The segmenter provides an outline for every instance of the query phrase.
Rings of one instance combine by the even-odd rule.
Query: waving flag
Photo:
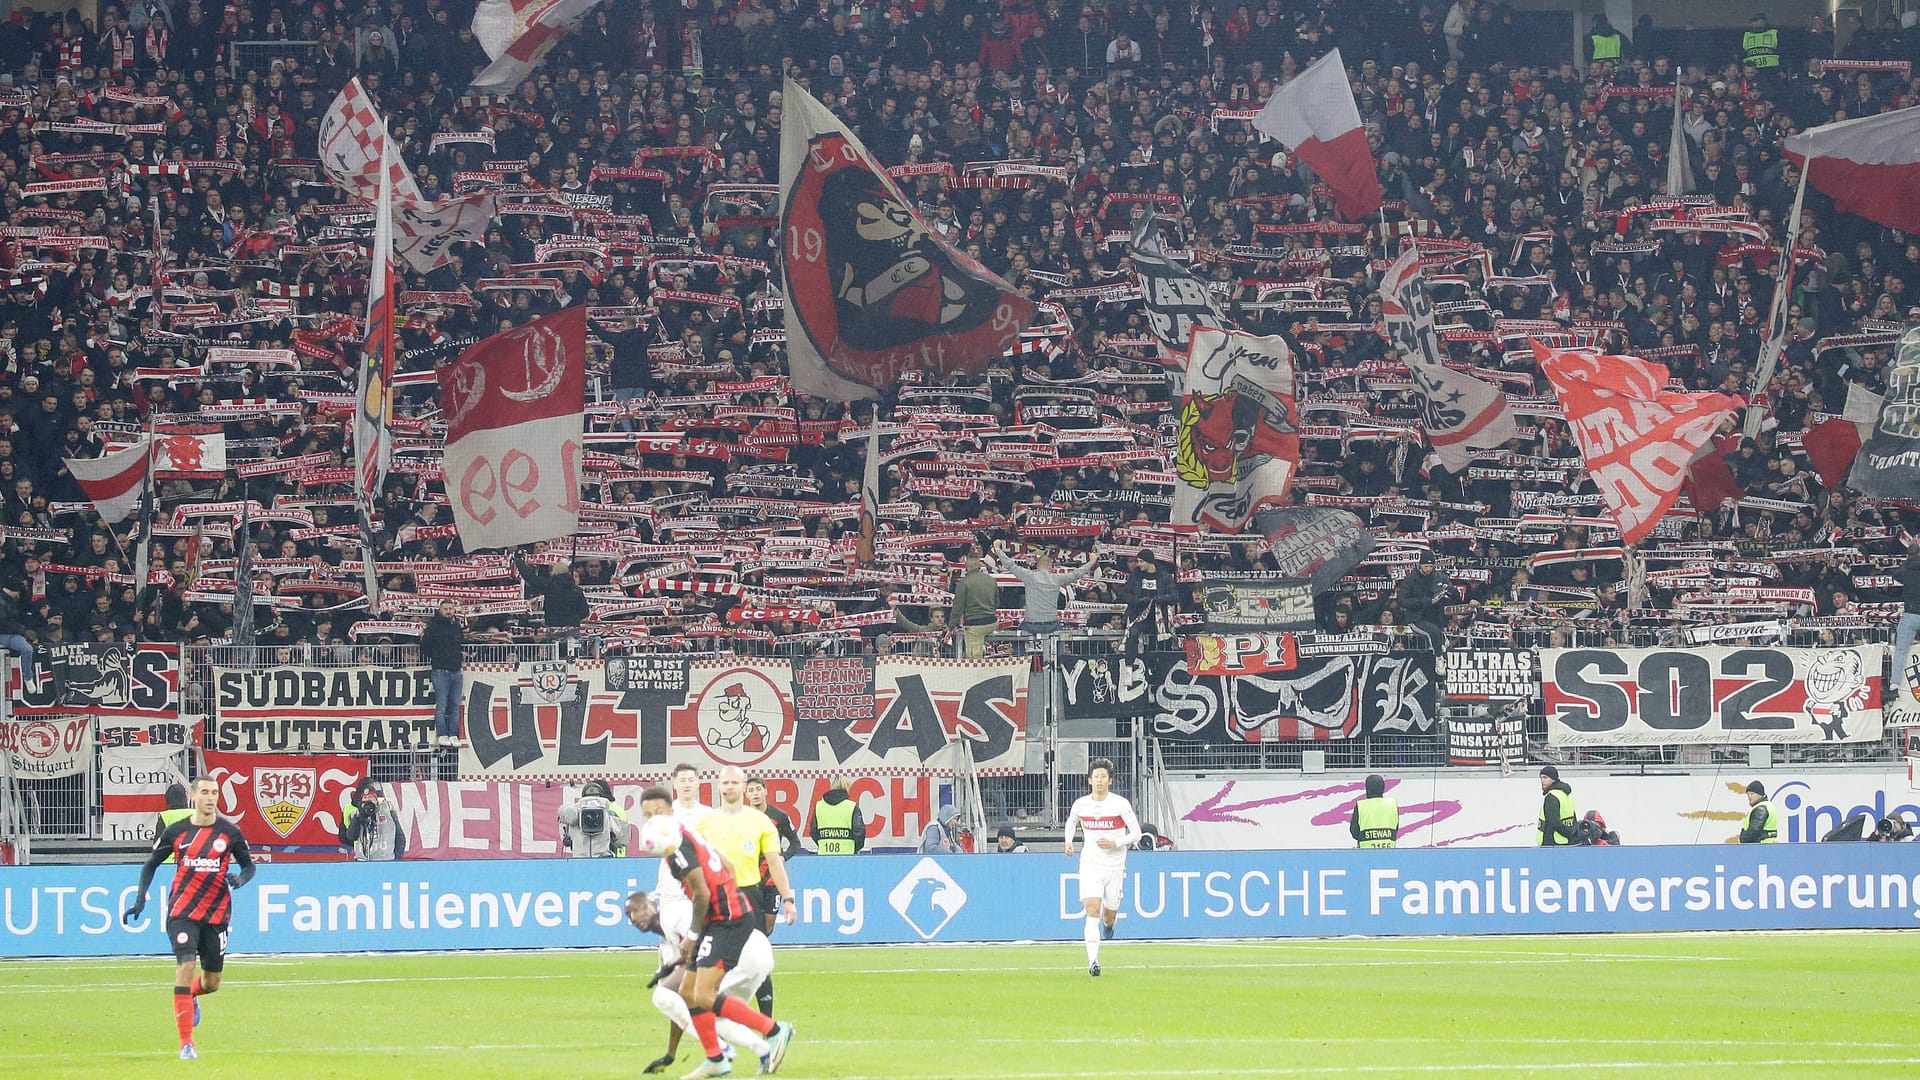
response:
[[[1876,423],[1868,430],[1866,440],[1851,465],[1846,485],[1862,494],[1878,498],[1913,499],[1920,494],[1920,405],[1920,327],[1907,331],[1896,348],[1893,362],[1886,371],[1886,389]]]
[[[1256,129],[1287,146],[1332,188],[1341,215],[1355,223],[1378,211],[1384,201],[1377,168],[1353,97],[1339,49],[1334,49],[1272,95],[1252,122]]]
[[[1300,456],[1299,422],[1296,402],[1294,349],[1285,337],[1262,337],[1235,331],[1195,327],[1189,346],[1175,457],[1177,481],[1171,523],[1177,527],[1199,527],[1233,533],[1245,531],[1256,512],[1281,505]]]
[[[1471,449],[1494,449],[1517,437],[1517,428],[1503,391],[1464,372],[1457,372],[1445,366],[1445,351],[1435,327],[1431,304],[1420,275],[1419,251],[1411,243],[1385,271],[1379,290],[1389,335],[1402,352],[1422,402],[1422,422],[1435,453],[1449,472],[1460,473],[1469,466]]]
[[[586,308],[576,306],[495,335],[469,348],[456,362],[440,370],[438,377],[447,424],[444,473],[458,535],[467,550],[505,547],[572,535],[578,529],[586,355]]]
[[[146,481],[151,443],[144,441],[134,446],[95,458],[64,458],[69,473],[93,503],[102,521],[110,525],[125,520],[141,503]]]
[[[1824,125],[1787,138],[1782,145],[1786,157],[1802,165],[1811,183],[1834,199],[1837,209],[1910,233],[1920,233],[1920,105],[1891,112]]]
[[[1694,459],[1707,448],[1719,425],[1744,404],[1731,395],[1682,393],[1664,389],[1669,377],[1666,367],[1634,357],[1560,351],[1534,341],[1534,354],[1565,410],[1570,427],[1599,491],[1618,521],[1622,540],[1631,544],[1647,536],[1676,501]]]
[[[780,161],[786,340],[793,387],[811,395],[842,401],[878,397],[910,370],[939,375],[976,372],[1015,345],[1036,310],[1004,281],[930,229],[867,149],[827,108],[789,79],[784,90]]]
[[[391,147],[387,128],[371,98],[356,78],[344,87],[322,119],[318,142],[319,156],[329,179],[352,197],[370,203],[380,201],[381,163],[385,159],[393,191],[386,203],[395,233],[394,250],[416,272],[424,273],[446,264],[448,248],[455,242],[481,242],[497,211],[495,195],[480,193],[433,202],[424,198],[395,145]]]
[[[1134,274],[1139,283],[1150,332],[1160,342],[1164,356],[1179,357],[1184,355],[1195,327],[1227,328],[1230,324],[1204,281],[1184,264],[1170,257],[1159,233],[1157,219],[1150,209],[1137,220],[1128,252]]]
[[[368,313],[357,383],[358,408],[354,416],[353,441],[356,458],[356,488],[363,507],[369,511],[378,500],[387,475],[392,452],[387,430],[391,419],[395,351],[394,298],[390,269],[394,241],[389,212],[393,191],[393,173],[379,173],[367,308]]]
[[[600,0],[482,0],[476,9],[471,30],[493,62],[472,82],[470,93],[509,93],[528,77],[538,63]]]

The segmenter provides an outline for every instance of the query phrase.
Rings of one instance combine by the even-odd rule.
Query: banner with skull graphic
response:
[[[926,224],[875,158],[829,109],[789,79],[784,89],[780,169],[782,205],[781,226],[787,351],[793,387],[810,395],[841,401],[878,398],[912,370],[938,376],[983,371],[989,361],[1015,346],[1035,315],[1034,304]]]
[[[1149,684],[1153,689],[1148,732],[1161,739],[1219,744],[1338,740],[1376,734],[1427,734],[1433,732],[1438,714],[1439,686],[1431,653],[1303,655],[1293,670],[1229,676],[1192,675],[1185,654],[1166,653],[1149,656]]]
[[[1882,738],[1885,645],[1864,645],[1834,648],[1738,648],[1715,646],[1644,649],[1552,649],[1540,651],[1540,679],[1549,745],[1582,747],[1693,744],[1744,745],[1757,744],[1866,742]]]

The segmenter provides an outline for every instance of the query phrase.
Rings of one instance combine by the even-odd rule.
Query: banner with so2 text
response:
[[[466,746],[462,749],[461,776],[529,779],[646,778],[662,776],[683,759],[706,769],[728,765],[784,776],[950,774],[957,765],[956,746],[964,740],[982,774],[1014,774],[1025,770],[1028,660],[971,660],[914,657],[813,657],[802,660],[769,659],[689,660],[669,655],[526,664],[516,668],[476,666],[466,669]]]
[[[1541,685],[1550,746],[1860,742],[1881,738],[1884,646],[1866,645],[1822,649],[1698,647],[1687,649],[1550,649],[1541,651]]]

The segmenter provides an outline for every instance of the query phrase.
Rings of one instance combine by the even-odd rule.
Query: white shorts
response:
[[[1115,866],[1093,865],[1083,862],[1079,867],[1080,899],[1099,899],[1107,910],[1119,911],[1125,874],[1124,864]]]
[[[737,997],[751,1004],[758,989],[774,970],[773,952],[770,941],[762,931],[755,929],[749,936],[740,954],[739,963],[726,971],[719,988],[720,993]]]

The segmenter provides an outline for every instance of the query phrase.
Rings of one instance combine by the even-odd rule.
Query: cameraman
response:
[[[342,844],[350,848],[356,861],[398,861],[404,857],[406,845],[405,832],[399,825],[391,802],[380,795],[378,787],[370,778],[363,778],[356,787],[353,806],[346,811],[339,834]]]
[[[563,832],[564,842],[573,857],[619,857],[624,855],[631,833],[631,827],[623,811],[613,800],[610,784],[602,779],[586,782],[579,798],[560,807],[558,817]]]

